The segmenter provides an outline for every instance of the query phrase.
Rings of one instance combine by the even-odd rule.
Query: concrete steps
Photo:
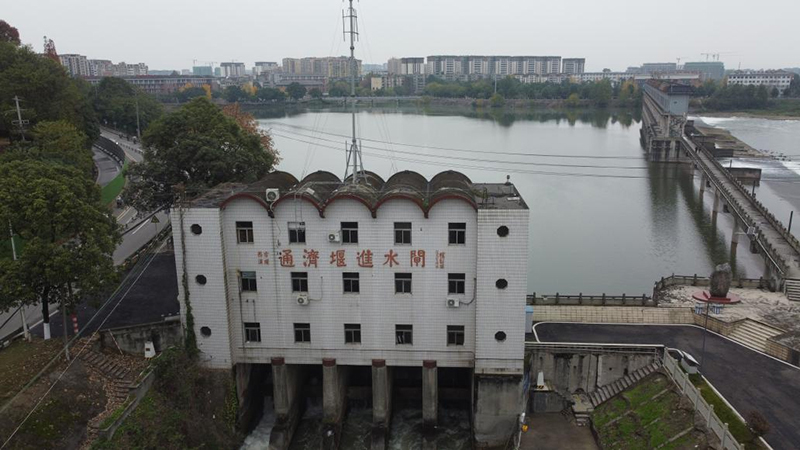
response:
[[[749,319],[745,319],[738,324],[728,336],[728,337],[745,345],[764,352],[766,351],[767,339],[784,333],[784,331],[769,326]]]
[[[612,383],[601,387],[588,394],[591,405],[595,408],[605,402],[617,395],[621,392],[636,384],[643,379],[660,368],[660,361],[651,364],[623,377]]]
[[[800,280],[794,279],[786,279],[784,283],[785,287],[785,293],[787,297],[791,301],[800,301]]]
[[[113,381],[116,380],[123,380],[128,375],[129,369],[108,358],[101,353],[94,350],[90,350],[81,354],[80,358],[90,366],[102,374],[106,378]]]

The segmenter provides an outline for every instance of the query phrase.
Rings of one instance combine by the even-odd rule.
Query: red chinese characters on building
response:
[[[373,268],[373,253],[368,249],[356,253],[357,257],[357,262],[359,267],[369,268]]]
[[[269,252],[267,251],[260,251],[257,253],[258,259],[258,264],[261,265],[268,265],[269,263]]]
[[[425,267],[425,262],[426,252],[423,250],[411,250],[410,253],[410,266]]]
[[[346,267],[345,252],[344,250],[335,250],[337,251],[332,251],[330,257],[331,257],[330,262],[331,265],[336,265],[336,267]]]
[[[309,250],[304,249],[304,253],[303,258],[304,259],[303,266],[306,267],[312,267],[317,268],[318,266],[319,252],[313,249]]]
[[[445,267],[445,252],[436,251],[435,257],[436,263],[436,268],[439,269],[444,269]]]
[[[390,249],[388,253],[383,256],[385,256],[385,260],[383,264],[384,265],[389,265],[389,267],[393,267],[395,265],[399,265],[399,263],[397,257],[399,256],[398,254],[393,251],[395,250]]]
[[[281,251],[281,254],[279,258],[280,264],[283,267],[294,267],[294,261],[291,249],[286,249]]]

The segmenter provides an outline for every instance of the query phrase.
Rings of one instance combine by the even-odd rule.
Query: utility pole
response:
[[[350,95],[351,101],[352,135],[350,146],[347,152],[347,168],[345,174],[345,180],[350,172],[352,163],[352,174],[351,183],[357,184],[360,179],[365,180],[361,149],[357,141],[355,107],[355,79],[357,67],[356,61],[354,56],[355,42],[358,36],[357,21],[357,15],[356,11],[353,7],[353,0],[349,0],[349,6],[346,12],[343,12],[343,22],[344,28],[343,32],[345,40],[349,34],[350,48],[350,77],[351,91]],[[349,28],[347,25],[349,20]]]
[[[23,99],[18,96],[13,97],[14,102],[15,101],[17,117],[17,120],[11,122],[14,125],[18,125],[21,136],[23,142],[26,142],[24,131],[24,126],[29,124],[29,120],[22,120],[22,114],[23,109],[20,108],[20,103]]]
[[[25,313],[25,305],[21,305],[19,309],[20,310],[23,329],[24,334],[24,338],[29,342],[31,341],[31,337],[26,318]],[[17,260],[17,256],[13,228],[9,219],[9,228],[10,236],[12,251],[12,258],[15,263]]]

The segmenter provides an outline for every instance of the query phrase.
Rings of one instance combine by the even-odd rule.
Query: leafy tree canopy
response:
[[[287,85],[286,91],[290,98],[297,101],[303,98],[306,94],[306,88],[298,83],[294,82]]]
[[[51,121],[64,120],[73,125],[87,136],[91,143],[99,136],[96,117],[87,98],[88,86],[84,81],[70,78],[62,66],[54,61],[40,56],[27,47],[20,46],[0,40],[0,136],[9,136],[19,139],[10,121],[16,120],[16,114],[7,113],[15,108],[13,97],[18,96],[22,98],[23,118],[30,121],[31,125],[41,121]]]
[[[191,196],[224,182],[253,182],[265,174],[273,167],[274,157],[272,150],[264,147],[261,136],[246,131],[232,118],[225,115],[220,109],[205,98],[196,98],[174,113],[169,114],[152,123],[143,137],[146,148],[143,162],[134,165],[129,171],[131,182],[123,195],[124,199],[140,211],[151,211],[172,205],[174,195],[173,188],[179,185],[185,186],[187,194]]]
[[[3,20],[0,20],[0,41],[5,42],[11,43],[15,45],[20,45],[21,43],[18,30]]]
[[[9,161],[0,165],[0,223],[12,225],[13,230],[27,243],[18,261],[0,259],[0,310],[6,310],[22,304],[35,304],[41,302],[45,313],[50,303],[62,302],[69,308],[80,302],[80,298],[100,292],[115,276],[112,254],[120,240],[116,221],[107,209],[100,205],[100,191],[93,179],[81,175],[75,168],[41,161]],[[70,295],[70,287],[78,292],[79,296]]]
[[[143,132],[151,123],[163,114],[163,108],[159,102],[122,79],[115,77],[104,77],[93,95],[94,108],[101,122],[107,125],[126,132],[131,135],[135,135],[137,131],[137,105],[139,114],[139,126]]]
[[[31,133],[33,140],[25,143],[19,142],[10,148],[2,157],[2,161],[21,160],[30,159],[64,164],[75,168],[87,177],[91,177],[94,165],[92,153],[87,144],[88,139],[85,134],[68,122],[63,121],[42,121],[34,126]]]

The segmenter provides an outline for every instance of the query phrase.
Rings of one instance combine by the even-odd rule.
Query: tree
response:
[[[490,98],[490,105],[492,108],[496,108],[503,107],[505,104],[505,99],[501,94],[497,93]]]
[[[286,94],[278,89],[266,87],[261,87],[258,91],[256,95],[257,99],[261,101],[276,101],[274,102],[284,101],[286,98]]]
[[[294,82],[287,86],[286,90],[290,98],[296,101],[300,100],[302,98],[306,95],[306,88],[298,83]]]
[[[17,46],[21,44],[18,30],[3,20],[0,20],[0,42],[8,42]]]
[[[275,148],[271,137],[268,133],[259,127],[257,121],[253,115],[242,110],[238,103],[224,106],[222,110],[225,115],[235,120],[241,129],[248,134],[258,137],[262,148],[272,156],[272,164],[275,165],[280,162],[280,157],[278,152]]]
[[[140,211],[152,211],[171,206],[174,194],[173,187],[184,185],[189,196],[195,195],[224,182],[251,182],[260,178],[272,168],[274,161],[274,154],[262,145],[261,137],[243,130],[235,120],[223,114],[222,110],[204,98],[196,98],[178,110],[152,123],[143,137],[145,148],[144,160],[130,168],[130,184],[123,194],[125,201]]]
[[[26,242],[25,248],[17,261],[0,260],[0,310],[7,310],[23,305],[41,304],[46,329],[49,333],[49,304],[60,302],[69,311],[85,297],[100,293],[116,276],[112,255],[120,239],[116,221],[109,211],[100,204],[100,190],[91,178],[84,176],[72,167],[40,161],[29,160],[0,163],[0,223],[7,224]]]
[[[576,93],[571,93],[565,102],[566,106],[572,108],[576,107],[580,105],[580,98],[578,94]]]
[[[322,98],[322,91],[318,88],[313,88],[309,90],[309,95],[313,98],[318,100]]]
[[[10,148],[3,156],[3,161],[24,160],[29,159],[52,162],[68,165],[78,169],[84,176],[91,177],[94,165],[92,152],[87,145],[87,136],[66,121],[41,121],[32,130],[33,142],[18,143]]]
[[[229,102],[232,103],[240,101],[247,101],[249,98],[248,94],[239,86],[233,85],[234,86],[229,86],[224,89],[223,96],[224,99]]]
[[[34,124],[40,121],[51,121],[64,120],[70,123],[85,134],[92,143],[99,135],[96,117],[87,96],[90,87],[85,81],[70,78],[61,65],[47,58],[43,58],[27,47],[14,45],[8,42],[0,42],[0,111],[8,111],[14,109],[13,97],[18,96],[23,99],[24,119]],[[16,119],[15,115],[2,113],[0,117],[0,136],[18,136],[11,131],[16,129],[10,122]]]
[[[609,80],[602,80],[592,84],[590,92],[590,98],[597,106],[604,107],[608,105],[612,97],[612,93],[613,89]]]
[[[137,134],[137,125],[143,132],[155,120],[163,114],[163,108],[159,102],[121,78],[113,77],[105,77],[101,81],[95,92],[93,100],[94,107],[101,121],[107,125],[132,135]],[[137,120],[137,107],[138,109],[138,123]]]

